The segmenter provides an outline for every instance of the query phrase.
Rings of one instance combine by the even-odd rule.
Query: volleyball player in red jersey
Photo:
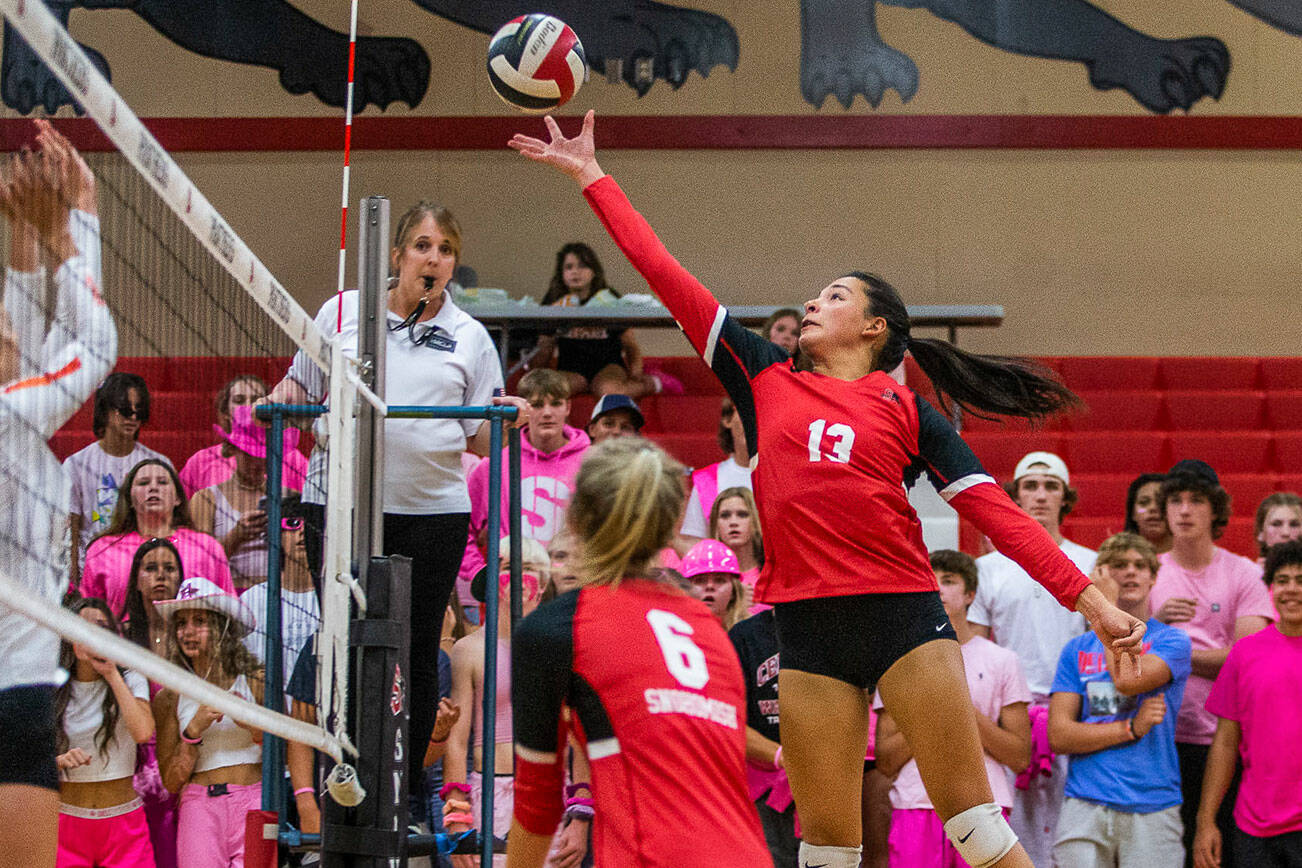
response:
[[[941,606],[916,515],[908,504],[906,489],[925,471],[947,501],[1067,606],[1085,614],[1104,642],[1133,667],[1144,625],[1108,603],[1033,520],[1012,504],[939,411],[888,376],[910,350],[943,399],[979,413],[1039,418],[1073,405],[1075,396],[1027,360],[969,354],[940,341],[911,338],[907,309],[894,288],[874,275],[854,271],[835,280],[805,304],[798,348],[813,370],[798,370],[786,353],[743,328],[668,252],[595,158],[592,111],[578,136],[566,139],[553,119],[547,118],[550,142],[517,134],[508,144],[530,159],[553,166],[576,181],[608,232],[670,310],[690,341],[718,376],[743,418],[764,538],[765,562],[755,597],[774,606],[781,651],[780,710],[784,758],[802,822],[801,867],[856,868],[861,838],[860,798],[870,696],[875,686],[913,747],[924,782],[954,847],[973,867],[1031,864],[994,803],[984,772],[978,727],[964,681],[961,654]]]
[[[521,620],[512,642],[512,697],[516,758],[514,818],[508,841],[508,868],[539,868],[562,815],[563,754],[568,734],[561,707],[569,706],[573,728],[591,764],[591,792],[594,799],[593,848],[595,865],[676,868],[731,866],[773,866],[747,788],[745,766],[745,687],[735,650],[713,614],[674,583],[651,577],[653,561],[673,536],[683,508],[682,467],[653,444],[640,438],[614,438],[592,447],[578,474],[567,520],[581,544],[581,584]]]

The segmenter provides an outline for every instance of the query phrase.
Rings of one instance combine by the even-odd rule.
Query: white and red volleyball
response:
[[[487,65],[490,83],[497,94],[503,101],[527,113],[542,114],[553,110],[570,100],[587,79],[588,69],[582,45],[574,31],[560,19],[550,15],[535,13],[515,18],[499,29],[490,41]]]

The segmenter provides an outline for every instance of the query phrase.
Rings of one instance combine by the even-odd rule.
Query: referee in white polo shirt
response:
[[[438,644],[444,611],[455,582],[467,536],[470,507],[460,454],[467,449],[484,456],[489,450],[489,423],[479,420],[390,419],[384,424],[384,552],[412,558],[411,599],[409,788],[414,796],[422,789],[422,760],[434,725],[438,701]],[[394,405],[467,406],[506,403],[519,407],[518,426],[527,421],[528,403],[519,398],[493,398],[504,383],[496,348],[484,327],[454,304],[449,291],[461,251],[461,229],[452,214],[442,206],[420,201],[398,219],[392,251],[385,375],[385,400]],[[299,351],[288,372],[265,401],[284,403],[320,403],[328,386],[322,371]],[[355,290],[327,300],[314,320],[323,333],[342,339],[345,352],[356,355],[359,299]],[[319,532],[323,523],[325,495],[325,452],[314,451],[303,496],[309,525],[317,537],[308,544],[315,574],[320,566]]]

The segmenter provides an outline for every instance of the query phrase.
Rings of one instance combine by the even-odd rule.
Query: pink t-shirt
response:
[[[1240,753],[1244,769],[1233,817],[1238,827],[1250,835],[1266,837],[1302,831],[1302,636],[1285,636],[1273,625],[1234,644],[1207,699],[1206,710],[1215,716],[1239,722],[1241,733]]]
[[[135,531],[126,534],[98,537],[88,547],[81,585],[82,596],[104,598],[114,612],[121,612],[124,606],[132,561],[136,551],[147,539]],[[208,578],[228,593],[235,594],[226,555],[221,545],[213,536],[187,528],[179,528],[169,539],[176,547],[180,556],[183,578],[199,577]]]
[[[188,499],[201,489],[217,485],[227,480],[234,471],[235,457],[226,458],[221,455],[221,443],[198,451],[192,455],[178,475]],[[308,469],[308,461],[297,448],[286,451],[282,465],[282,487],[301,492]]]
[[[976,711],[998,722],[1003,707],[1016,703],[1030,703],[1032,697],[1016,653],[975,635],[961,646],[967,682]],[[889,793],[893,809],[932,809],[915,760],[910,759],[899,772]],[[1005,768],[989,754],[984,753],[984,760],[995,803],[1004,808],[1012,808],[1013,796]],[[874,701],[874,708],[881,710],[883,706],[879,694]]]
[[[1186,570],[1175,563],[1170,553],[1159,555],[1160,568],[1150,596],[1150,608],[1156,613],[1170,597],[1183,597],[1197,600],[1194,617],[1190,621],[1171,624],[1189,634],[1193,650],[1226,648],[1234,644],[1235,622],[1240,617],[1258,616],[1275,621],[1275,610],[1268,590],[1262,580],[1262,569],[1253,561],[1217,547],[1209,565],[1200,571]],[[1176,742],[1210,745],[1216,726],[1215,717],[1205,709],[1205,703],[1212,686],[1212,680],[1195,674],[1190,674],[1177,719]]]

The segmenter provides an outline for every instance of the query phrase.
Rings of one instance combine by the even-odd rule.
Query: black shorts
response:
[[[880,678],[893,663],[918,646],[937,639],[957,639],[937,591],[903,593],[885,593],[819,598],[775,604],[774,608],[779,642],[781,668],[830,677],[872,691]]]
[[[0,785],[19,784],[36,786],[58,791],[58,774],[55,762],[55,731],[53,704],[53,687],[46,685],[16,687],[0,691]]]

